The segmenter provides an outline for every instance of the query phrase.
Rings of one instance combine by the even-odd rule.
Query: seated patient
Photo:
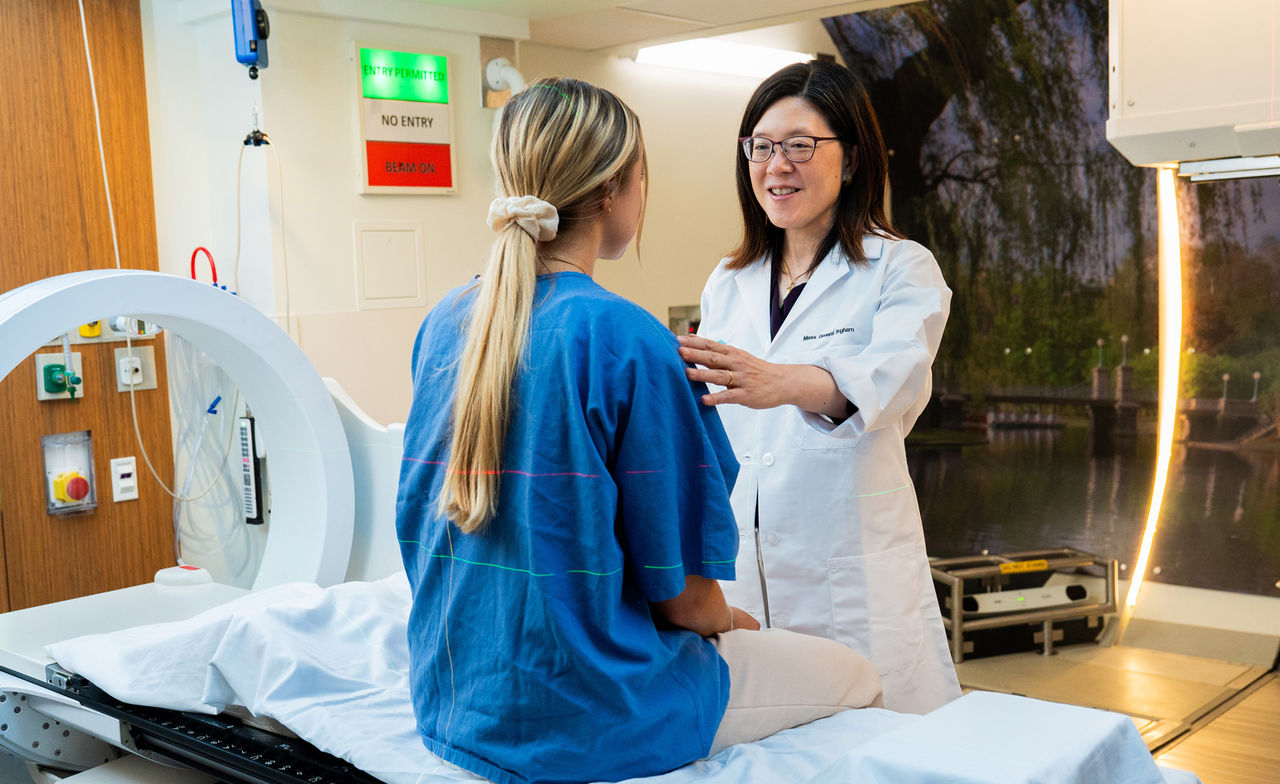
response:
[[[497,235],[483,276],[446,296],[420,328],[413,354],[414,399],[406,428],[396,523],[414,600],[408,625],[411,687],[419,730],[427,748],[445,760],[497,782],[590,782],[659,774],[723,749],[853,707],[880,704],[880,683],[871,664],[839,643],[782,631],[762,632],[748,614],[727,605],[716,580],[732,578],[739,536],[728,499],[737,467],[715,409],[698,404],[703,385],[688,382],[674,336],[641,308],[601,288],[591,278],[597,259],[619,259],[636,233],[644,210],[645,155],[637,116],[613,94],[580,81],[547,78],[514,95],[502,111],[491,154],[500,192],[487,217]]]

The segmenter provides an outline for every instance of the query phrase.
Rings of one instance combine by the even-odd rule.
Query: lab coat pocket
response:
[[[803,421],[800,427],[799,447],[803,450],[845,450],[855,448],[861,440],[861,434],[857,432],[846,421],[838,424],[816,414],[801,414]],[[847,456],[841,460],[848,460]]]
[[[918,573],[919,548],[911,543],[882,552],[828,559],[827,564],[835,639],[871,660],[882,677],[913,666],[922,642],[919,606],[919,593],[907,576]]]
[[[808,412],[801,412],[797,409],[802,420],[800,430],[799,448],[803,450],[818,450],[851,449],[858,445],[861,435],[848,420],[833,421],[828,417]],[[801,363],[822,367],[824,362],[854,356],[862,350],[862,346],[833,346],[811,353],[811,357],[799,359]]]

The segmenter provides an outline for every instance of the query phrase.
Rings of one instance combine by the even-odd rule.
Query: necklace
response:
[[[789,294],[801,278],[808,278],[809,270],[793,276],[784,263],[781,268],[788,279],[788,284],[784,295]]]

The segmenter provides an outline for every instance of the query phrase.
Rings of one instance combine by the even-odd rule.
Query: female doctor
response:
[[[749,100],[740,127],[737,190],[744,223],[742,243],[713,271],[702,294],[699,336],[680,337],[682,358],[697,365],[687,376],[719,387],[702,401],[717,407],[742,468],[731,499],[740,534],[736,583],[723,585],[726,597],[765,625],[834,638],[872,660],[881,676],[885,708],[922,714],[960,695],[926,558],[920,515],[906,460],[904,438],[931,397],[931,367],[949,311],[950,292],[930,251],[898,234],[886,215],[887,154],[866,93],[851,72],[836,63],[814,61],[788,66],[766,79]]]

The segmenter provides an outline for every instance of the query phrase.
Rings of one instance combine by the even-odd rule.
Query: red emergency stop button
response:
[[[66,490],[68,496],[77,501],[84,499],[89,494],[89,484],[86,478],[82,476],[76,476],[67,481]]]

